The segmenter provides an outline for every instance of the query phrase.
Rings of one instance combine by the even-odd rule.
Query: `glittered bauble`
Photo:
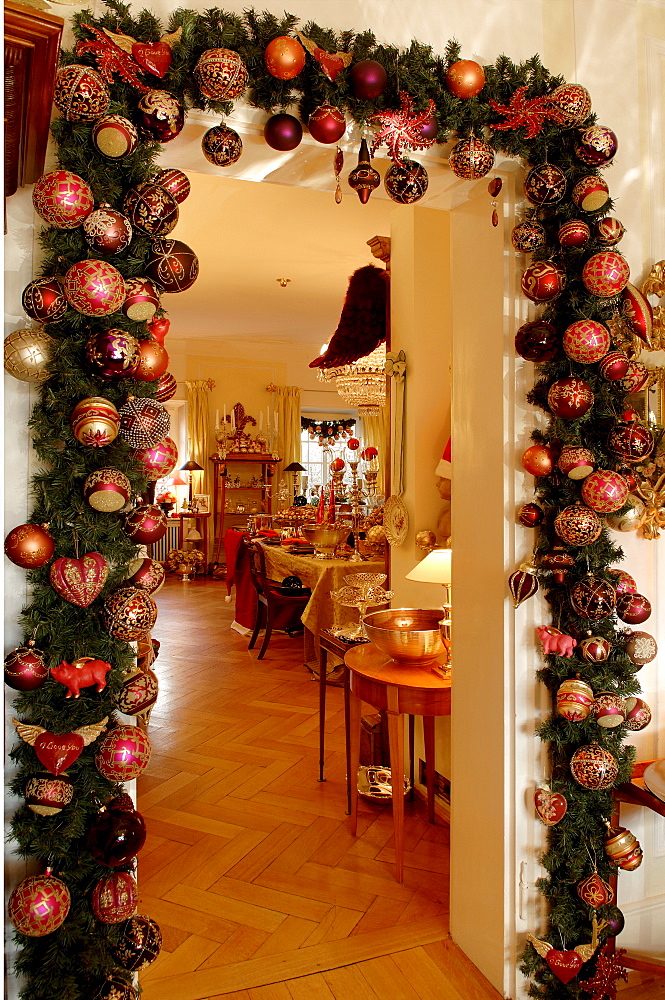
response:
[[[622,379],[627,373],[629,366],[629,360],[626,354],[620,351],[610,351],[601,359],[598,370],[600,375],[605,379],[609,381],[616,381]]]
[[[543,226],[535,220],[529,220],[518,224],[514,228],[511,235],[511,241],[513,246],[518,252],[527,253],[532,252],[546,245],[546,232]]]
[[[138,901],[138,892],[135,880],[128,872],[114,872],[99,879],[93,887],[90,898],[92,913],[98,921],[108,924],[120,923],[133,915]]]
[[[582,279],[585,286],[590,293],[599,297],[611,297],[619,294],[625,286],[630,275],[630,270],[625,258],[615,251],[611,250],[606,250],[592,256],[585,264],[582,271]]]
[[[608,186],[602,178],[595,175],[588,175],[577,181],[572,190],[571,197],[574,204],[584,212],[595,212],[600,210],[606,205],[610,198]]]
[[[56,815],[72,801],[74,794],[74,785],[67,775],[61,774],[57,776],[47,772],[43,772],[31,777],[26,784],[25,791],[26,804],[30,810],[38,815],[45,816]]]
[[[535,568],[531,562],[525,562],[520,566],[519,570],[512,573],[508,579],[509,586],[515,610],[522,603],[536,593],[539,588],[538,580],[535,574]]]
[[[578,581],[570,588],[569,595],[571,604],[576,614],[592,621],[598,621],[611,615],[616,605],[616,594],[614,589],[607,581],[589,574],[582,579]]]
[[[458,60],[451,65],[446,73],[445,81],[448,89],[454,96],[463,99],[467,99],[477,96],[485,85],[485,76],[482,66],[472,60]]]
[[[522,325],[518,330],[515,336],[515,348],[517,353],[526,360],[540,364],[551,360],[556,356],[560,343],[560,337],[556,329],[550,324],[539,319]]]
[[[179,101],[166,91],[154,89],[150,91],[142,97],[138,104],[138,124],[149,132],[158,141],[164,143],[175,139],[182,129],[184,124],[184,110]]]
[[[592,407],[594,400],[594,393],[588,382],[576,376],[570,376],[554,381],[548,391],[548,404],[553,414],[567,420],[577,419],[585,414]]]
[[[551,571],[555,582],[560,585],[564,584],[570,570],[575,564],[575,559],[571,554],[567,553],[561,545],[555,545],[552,550],[544,554],[540,558],[540,567],[545,570]]]
[[[588,449],[580,446],[570,445],[565,445],[561,451],[557,464],[560,471],[569,478],[575,480],[581,480],[590,475],[595,467],[595,459],[593,453]]]
[[[243,145],[238,133],[221,123],[205,132],[201,144],[204,156],[212,164],[222,167],[234,164],[241,157]]]
[[[119,160],[132,153],[137,147],[139,140],[138,131],[129,119],[120,115],[113,114],[104,116],[96,121],[91,133],[91,140],[96,149],[105,157],[112,160]]]
[[[523,273],[521,281],[521,287],[524,295],[532,301],[537,303],[550,301],[557,297],[566,286],[566,274],[553,262],[548,260],[536,261],[527,267]]]
[[[487,175],[491,170],[494,164],[495,156],[493,148],[485,141],[472,136],[458,141],[450,152],[449,165],[455,175],[462,179],[478,179]]]
[[[8,915],[13,925],[19,933],[32,937],[41,937],[50,934],[59,928],[65,920],[70,909],[71,899],[69,890],[63,882],[50,874],[50,868],[44,874],[26,877],[12,892],[8,902]]]
[[[583,546],[591,544],[599,537],[603,527],[601,519],[594,511],[582,504],[574,504],[565,508],[555,517],[554,524],[556,532],[565,543],[576,546]]]
[[[556,693],[556,713],[568,721],[575,722],[582,721],[588,717],[591,711],[594,699],[592,688],[585,682],[577,678],[572,678],[561,683]]]
[[[178,222],[179,210],[175,198],[164,188],[157,184],[149,182],[142,182],[127,192],[123,204],[124,210],[135,229],[139,232],[152,237],[160,237],[168,235]]]
[[[169,239],[155,239],[153,243],[146,267],[146,274],[161,287],[163,291],[172,293],[186,290],[193,284],[199,274],[199,263],[196,255],[187,244],[177,240]]]
[[[280,80],[290,80],[298,76],[304,67],[306,59],[305,51],[297,39],[287,36],[279,36],[269,42],[264,52],[264,61],[266,68],[271,75]]]
[[[138,345],[138,355],[133,377],[137,380],[145,382],[153,382],[160,378],[166,371],[169,361],[169,357],[165,348],[151,337],[140,341]]]
[[[593,707],[593,715],[598,725],[602,728],[611,729],[615,728],[623,723],[626,715],[626,707],[623,699],[613,692],[601,692],[596,696]]]
[[[68,229],[79,227],[94,208],[94,202],[91,189],[83,178],[67,170],[54,170],[41,176],[34,185],[32,196],[33,205],[38,214],[49,224],[59,228]]]
[[[88,397],[77,403],[70,417],[70,424],[75,437],[82,444],[88,447],[104,447],[112,443],[118,435],[120,423],[120,416],[114,404],[102,397]]]
[[[55,87],[53,99],[54,103],[67,121],[81,121],[88,122],[97,120],[107,111],[110,101],[110,96],[108,88],[100,73],[88,66],[79,64],[71,64],[59,68],[56,74]]]
[[[625,233],[625,229],[622,223],[618,219],[608,216],[597,221],[594,225],[596,240],[606,246],[614,246],[620,241]]]
[[[248,85],[248,74],[246,66],[238,53],[232,50],[224,48],[213,48],[205,51],[199,58],[194,70],[194,76],[201,92],[207,98],[217,101],[229,101],[242,95]]]
[[[35,690],[41,686],[50,674],[46,665],[43,652],[35,647],[30,645],[22,647],[18,647],[5,656],[4,667],[4,679],[8,686],[19,691],[28,691]]]
[[[129,642],[136,640],[153,628],[157,618],[157,607],[151,596],[142,589],[130,587],[124,587],[113,591],[105,601],[103,611],[103,620],[106,631],[115,638]]]
[[[90,995],[90,1000],[138,1000],[138,994],[131,984],[121,977],[115,975],[108,978],[98,985]]]
[[[626,728],[631,731],[640,731],[645,728],[651,720],[652,714],[648,705],[640,698],[632,696],[625,700],[626,715],[625,722]]]
[[[565,248],[580,248],[586,245],[590,238],[591,234],[590,228],[587,223],[582,220],[576,219],[572,219],[562,225],[559,229],[557,236],[560,245]]]
[[[138,544],[151,544],[160,540],[166,533],[168,527],[166,516],[157,504],[139,504],[126,518],[122,529],[126,535]]]
[[[582,490],[582,498],[587,505],[597,512],[602,514],[614,512],[624,506],[628,495],[628,488],[624,478],[618,473],[611,470],[596,470],[584,479]]]
[[[387,74],[385,68],[375,60],[366,59],[353,64],[350,71],[351,81],[354,97],[359,100],[370,101],[376,100],[384,91],[387,84]]]
[[[585,661],[592,663],[599,663],[606,662],[612,650],[612,645],[608,640],[601,636],[588,636],[578,644],[578,652]]]
[[[150,594],[154,594],[160,590],[165,580],[165,570],[163,565],[156,560],[148,557],[143,557],[132,561],[129,566],[127,581],[130,585],[145,590]]]
[[[643,856],[641,847],[635,836],[627,828],[610,826],[604,838],[605,852],[611,863],[624,870],[634,870],[640,866]]]
[[[132,917],[121,926],[121,935],[113,949],[116,958],[122,967],[131,971],[139,971],[145,968],[156,959],[161,949],[162,941],[161,931],[155,921],[145,916],[139,914]]]
[[[656,640],[649,634],[645,632],[637,630],[632,632],[625,638],[625,652],[631,662],[636,666],[641,667],[655,659],[658,651]]]
[[[114,698],[114,702],[118,710],[126,715],[147,717],[158,697],[158,679],[152,670],[144,671],[137,670],[123,681],[122,685]]]
[[[649,601],[645,596],[638,593],[628,593],[621,595],[617,601],[616,611],[617,615],[620,619],[628,624],[640,624],[647,620],[651,614],[651,605]]]
[[[139,343],[135,338],[125,331],[117,328],[112,328],[105,331],[99,331],[91,335],[86,342],[85,351],[87,364],[94,374],[110,379],[126,378],[133,374],[139,360]]]
[[[591,319],[583,319],[575,322],[566,328],[563,337],[563,347],[566,354],[573,360],[583,364],[591,364],[597,362],[608,353],[611,341],[610,332],[604,324]]]
[[[135,452],[136,459],[141,463],[143,470],[149,481],[155,481],[170,474],[177,464],[178,456],[178,449],[172,438],[167,437],[152,448],[141,449]]]
[[[85,499],[93,509],[103,512],[114,512],[123,508],[128,501],[131,491],[130,481],[121,471],[113,468],[101,468],[89,474],[84,483],[83,490],[83,495]]]
[[[174,397],[177,390],[177,381],[171,373],[167,372],[157,380],[157,389],[154,397],[157,401],[165,402]]]
[[[125,282],[119,271],[104,260],[88,259],[73,264],[66,273],[64,281],[64,290],[67,300],[72,307],[84,315],[95,317],[107,316],[119,309],[125,299]]]
[[[132,398],[119,410],[120,435],[132,449],[150,448],[158,444],[163,438],[167,436],[170,428],[170,417],[164,406],[157,401],[146,397]]]
[[[595,167],[601,167],[610,163],[617,151],[618,141],[614,132],[605,126],[593,125],[583,130],[579,135],[575,143],[575,154],[584,164]]]
[[[608,571],[612,576],[617,596],[627,593],[637,593],[637,588],[636,583],[633,577],[625,571],[616,568],[612,568]]]
[[[527,198],[532,204],[543,206],[556,204],[562,200],[565,194],[567,184],[565,175],[560,168],[552,164],[545,163],[532,168],[527,175],[524,182],[524,191]]]
[[[115,727],[100,740],[95,757],[95,764],[102,775],[110,781],[128,781],[139,776],[148,765],[152,750],[149,738],[138,726],[124,725]],[[144,592],[142,597],[151,600]],[[109,810],[110,813],[118,810]]]
[[[570,764],[571,772],[575,781],[583,787],[592,790],[602,790],[610,788],[613,784],[618,774],[618,764],[612,755],[597,743],[592,743],[581,747],[573,754]]]
[[[379,172],[372,166],[366,140],[364,137],[361,142],[357,166],[349,173],[348,184],[358,195],[361,204],[366,204],[373,190],[380,185],[381,179]]]
[[[269,118],[264,127],[264,139],[270,147],[279,151],[289,151],[294,149],[301,143],[303,132],[302,125],[298,119],[291,115],[284,113],[278,113]]]
[[[535,527],[542,523],[544,513],[541,507],[535,503],[529,503],[522,505],[518,512],[518,522],[527,527]]]
[[[646,387],[651,373],[643,363],[632,358],[628,363],[628,367],[625,375],[621,380],[621,385],[625,392],[630,393],[637,392]]]
[[[580,899],[595,910],[600,906],[603,906],[611,902],[614,898],[614,892],[611,886],[605,881],[595,871],[589,876],[577,884],[577,892]]]
[[[62,283],[58,278],[43,278],[32,281],[27,285],[22,294],[22,306],[29,317],[43,323],[54,322],[62,318],[67,311],[68,305]]]
[[[107,205],[103,205],[89,214],[83,224],[83,230],[86,241],[93,251],[104,256],[110,256],[122,252],[128,248],[132,238],[132,225],[126,216]]]
[[[5,554],[14,564],[27,569],[33,569],[43,566],[52,558],[56,544],[44,525],[26,523],[13,528],[6,537],[4,545]]]
[[[178,204],[184,202],[190,193],[191,189],[190,181],[183,171],[176,168],[167,168],[159,171],[153,179],[153,183],[157,184],[167,190],[174,198]]]
[[[583,86],[576,84],[563,84],[555,89],[550,95],[551,101],[563,115],[569,125],[582,125],[591,112],[592,103],[589,93]]]
[[[132,860],[144,845],[146,837],[145,823],[141,814],[132,809],[117,809],[112,801],[108,808],[103,810],[93,819],[86,836],[86,847],[98,863],[108,867],[113,867],[126,864]],[[139,735],[135,738],[143,744],[141,737],[148,740],[137,727],[125,726],[117,728],[124,730],[132,730]],[[111,769],[114,773],[122,771],[122,766],[113,761]],[[120,756],[124,752],[122,741],[116,743]],[[125,780],[121,777],[108,777],[110,781]],[[99,750],[95,759],[99,770],[99,754]],[[118,731],[116,728],[105,740]],[[130,915],[126,913],[121,919],[125,919]],[[150,755],[150,748],[148,743],[148,760]],[[135,902],[129,913],[135,908]]]
[[[331,144],[337,142],[346,131],[346,122],[343,112],[335,106],[325,103],[316,108],[310,115],[308,119],[308,126],[310,133],[315,140],[323,144]]]
[[[621,316],[630,329],[632,333],[639,337],[647,347],[653,348],[652,338],[653,322],[653,310],[645,295],[628,281],[621,296]]]
[[[630,463],[640,462],[652,452],[654,445],[653,436],[648,428],[641,424],[633,421],[617,423],[608,436],[608,447],[609,451]]]
[[[9,374],[21,381],[33,384],[40,384],[48,379],[50,373],[47,366],[54,342],[42,328],[27,328],[13,331],[5,338],[4,347],[4,367]]]
[[[403,158],[401,164],[393,163],[386,172],[384,179],[384,187],[390,198],[399,204],[412,204],[420,200],[427,191],[429,180],[425,167],[418,163],[407,158]]]
[[[605,520],[608,526],[616,530],[625,532],[637,530],[646,518],[646,508],[640,499],[636,496],[630,494],[627,500],[628,505],[628,510],[622,513],[607,515]]]
[[[550,447],[543,445],[531,445],[524,453],[522,457],[522,464],[524,469],[529,473],[535,476],[545,476],[550,475],[554,467],[554,453]]]
[[[105,558],[98,552],[88,552],[82,558],[61,557],[55,560],[50,567],[49,576],[52,587],[63,599],[82,608],[87,608],[101,592],[108,578],[109,568]]]
[[[122,312],[130,319],[135,322],[149,321],[153,317],[160,304],[159,294],[153,283],[145,277],[128,278],[125,283],[125,299],[122,305]]]

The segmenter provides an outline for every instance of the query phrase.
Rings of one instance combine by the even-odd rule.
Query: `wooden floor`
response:
[[[161,691],[148,728],[154,751],[148,771],[139,781],[138,806],[148,825],[148,840],[139,857],[140,910],[158,921],[165,941],[159,958],[140,975],[144,1000],[333,1000],[499,1000],[499,995],[450,940],[448,917],[448,828],[427,823],[422,802],[407,803],[404,884],[396,883],[390,807],[361,803],[357,838],[349,835],[345,806],[344,724],[341,688],[328,686],[326,782],[318,783],[318,686],[302,665],[301,639],[275,633],[263,662],[247,649],[247,639],[230,630],[234,606],[224,603],[225,584],[211,579],[196,579],[184,585],[171,576],[157,597],[160,613],[154,634],[162,643],[156,666]],[[633,974],[620,1000],[665,999],[665,981]]]

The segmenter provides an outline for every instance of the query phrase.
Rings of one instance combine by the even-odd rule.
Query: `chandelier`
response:
[[[368,355],[357,360],[350,364],[324,370],[318,369],[318,378],[325,382],[336,381],[337,392],[348,405],[357,408],[360,415],[377,416],[386,401],[386,377],[385,373],[386,351],[385,344],[382,344]]]

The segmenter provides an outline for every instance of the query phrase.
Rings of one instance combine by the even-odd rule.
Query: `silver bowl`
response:
[[[348,537],[350,530],[348,526],[338,527],[326,524],[306,524],[302,526],[302,534],[315,548],[315,558],[328,559],[334,558],[335,549]]]
[[[368,637],[379,649],[400,665],[407,666],[425,666],[447,655],[439,626],[443,613],[441,609],[406,609],[377,610],[365,616],[363,621]]]

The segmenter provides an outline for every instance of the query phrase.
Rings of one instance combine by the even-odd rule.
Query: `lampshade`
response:
[[[175,486],[179,486],[188,485],[188,481],[182,477],[176,472],[170,477],[170,481],[171,485]]]
[[[298,462],[293,462],[286,466],[283,471],[288,472],[301,472],[306,471],[306,468]]]
[[[196,528],[192,528],[185,537],[185,541],[197,541],[202,540],[202,535]]]
[[[192,471],[203,471],[203,467],[194,461],[190,460],[180,467],[181,470]]]
[[[452,550],[447,547],[433,550],[408,573],[405,578],[417,582],[436,583],[447,585],[451,585],[451,562]]]

